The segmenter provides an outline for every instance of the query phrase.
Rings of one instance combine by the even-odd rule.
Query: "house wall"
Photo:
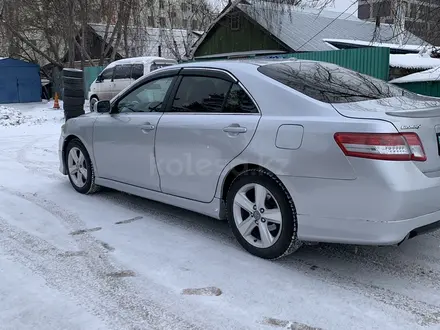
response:
[[[211,31],[197,49],[194,55],[195,57],[223,53],[248,51],[261,50],[273,50],[292,51],[286,48],[278,42],[264,30],[252,22],[244,15],[238,11],[236,12],[232,12],[221,19]],[[238,29],[233,29],[233,19],[235,24],[238,21]]]

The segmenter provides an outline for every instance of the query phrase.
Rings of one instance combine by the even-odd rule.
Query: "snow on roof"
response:
[[[388,24],[381,24],[380,29],[378,31],[374,22],[364,21],[349,15],[339,17],[339,13],[323,10],[305,10],[289,6],[274,6],[272,2],[266,1],[259,1],[253,5],[237,4],[238,8],[277,38],[296,51],[319,51],[334,50],[334,47],[329,46],[323,39],[337,37],[342,39],[355,40],[362,40],[367,43],[371,41],[376,31],[378,41],[383,41],[391,43],[397,43],[397,39],[393,26]],[[426,42],[406,30],[404,40],[406,44],[415,45],[424,45]]]
[[[149,63],[155,61],[160,61],[173,63],[177,64],[177,61],[174,59],[168,59],[163,57],[153,56],[140,56],[142,57],[138,57],[126,58],[112,62],[105,68],[110,68],[114,66],[123,64],[142,63]]]
[[[440,59],[432,58],[428,55],[410,54],[390,54],[390,67],[404,68],[409,69],[430,69],[435,67],[440,66]]]
[[[440,66],[431,69],[420,72],[419,72],[395,79],[390,81],[392,83],[400,83],[419,82],[440,81]]]
[[[423,50],[424,47],[433,47],[429,45],[423,46],[425,45],[411,45],[407,44],[401,45],[394,43],[387,43],[377,42],[358,40],[342,39],[338,39],[324,38],[323,41],[330,43],[341,43],[345,44],[365,46],[376,47],[385,47],[393,49],[398,49],[412,51],[419,51]]]

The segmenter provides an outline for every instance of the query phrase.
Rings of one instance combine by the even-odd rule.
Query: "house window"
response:
[[[404,17],[409,17],[409,11],[408,9],[409,7],[407,2],[402,2],[402,8]]]
[[[411,4],[410,8],[410,12],[409,16],[414,19],[416,19],[418,15],[417,16],[418,10],[418,5],[414,4]]]
[[[240,16],[237,14],[233,14],[230,18],[230,28],[235,31],[240,29]]]
[[[183,2],[182,4],[181,2],[181,10],[184,12],[188,11],[188,5],[187,4]]]
[[[192,23],[192,30],[196,30],[198,25],[198,24],[197,20],[193,20]]]
[[[148,26],[152,27],[156,26],[155,25],[154,17],[153,16],[149,16],[148,19]]]
[[[164,27],[166,26],[166,22],[165,17],[160,17],[159,19],[159,23],[160,27]]]
[[[164,4],[164,0],[159,0],[159,7],[160,9],[164,9],[165,5]]]
[[[188,26],[188,20],[187,19],[183,19],[182,22],[183,28],[187,28]]]
[[[170,14],[171,17],[174,18],[178,15],[177,14],[175,11],[172,11]]]

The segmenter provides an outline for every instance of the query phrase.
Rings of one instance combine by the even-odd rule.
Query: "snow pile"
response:
[[[3,106],[0,106],[0,126],[17,126],[22,124],[26,122],[28,118],[28,116],[23,115],[21,111]]]
[[[33,125],[40,124],[48,120],[46,119],[48,118],[34,117],[28,115],[24,115],[20,110],[10,107],[0,106],[0,126],[18,126],[24,124]]]

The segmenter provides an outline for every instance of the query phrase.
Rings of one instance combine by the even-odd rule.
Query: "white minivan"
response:
[[[90,108],[93,112],[95,102],[102,100],[110,100],[129,85],[144,75],[150,72],[163,67],[173,65],[178,63],[176,60],[159,57],[135,57],[118,60],[111,63],[103,70],[93,82],[90,87],[88,98],[90,102]]]

